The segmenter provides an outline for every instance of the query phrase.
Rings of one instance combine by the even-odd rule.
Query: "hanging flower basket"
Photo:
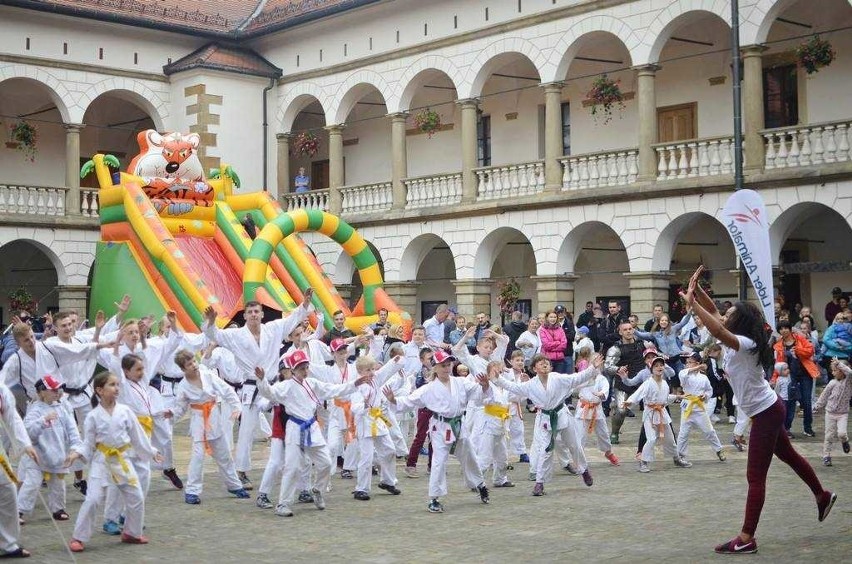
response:
[[[37,151],[37,128],[33,125],[24,120],[21,120],[10,126],[9,141],[6,146],[14,145],[14,147],[23,152],[25,156],[30,162],[34,162]]]
[[[306,131],[299,134],[296,138],[293,145],[293,154],[297,156],[301,155],[311,157],[315,156],[319,150],[320,142],[318,137],[309,131]]]
[[[592,103],[591,112],[597,121],[599,114],[603,116],[603,124],[611,122],[613,107],[617,105],[622,111],[624,108],[624,96],[620,89],[620,80],[612,80],[605,73],[593,81],[592,89],[588,92],[587,97]]]
[[[428,108],[421,111],[415,115],[414,120],[415,126],[421,131],[427,134],[427,137],[430,138],[441,128],[441,119],[439,114]]]
[[[501,312],[502,313],[507,315],[513,312],[520,297],[520,284],[513,278],[500,284],[499,289],[499,293],[497,298],[497,302]]]
[[[807,74],[814,74],[820,69],[828,66],[832,63],[836,56],[836,52],[828,41],[821,39],[818,35],[814,35],[811,39],[801,44],[796,48],[795,52],[799,65],[805,68]]]
[[[22,287],[20,287],[6,294],[9,300],[9,307],[12,312],[16,312],[21,310],[25,310],[33,314],[37,311],[38,305],[31,294]]]
[[[682,282],[675,282],[676,287],[675,294],[677,298],[672,304],[672,313],[678,313],[682,316],[686,314],[688,308],[685,302],[681,296],[681,292],[685,293],[688,289],[689,285],[689,280]],[[697,280],[699,285],[711,298],[713,294],[712,285],[708,279],[702,277]]]

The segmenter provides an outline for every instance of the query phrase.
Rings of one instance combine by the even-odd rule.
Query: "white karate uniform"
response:
[[[330,455],[334,464],[338,456],[343,456],[344,460],[343,469],[352,471],[356,470],[358,459],[358,450],[357,437],[353,435],[348,443],[346,439],[350,432],[348,423],[346,419],[346,411],[349,410],[353,426],[355,422],[352,412],[352,394],[336,397],[329,405],[327,419],[328,419],[326,436]],[[342,368],[335,365],[331,366],[311,362],[309,369],[309,376],[330,384],[339,384],[353,381],[358,378],[354,363],[346,363]]]
[[[403,431],[401,423],[395,411],[384,396],[382,394],[381,403],[382,411],[385,417],[390,421],[389,433],[397,457],[407,457],[409,449],[406,438],[408,434]],[[395,395],[406,396],[410,392],[404,372],[401,368],[399,371],[386,382],[385,386],[390,387]],[[410,415],[411,412],[406,412],[401,415]]]
[[[205,366],[199,366],[201,383],[200,388],[184,378],[177,387],[173,411],[173,421],[178,421],[189,409],[191,413],[190,434],[192,438],[192,453],[189,465],[185,490],[186,494],[200,495],[202,491],[204,459],[208,449],[216,462],[219,473],[228,491],[243,489],[242,483],[237,476],[234,464],[225,435],[224,421],[231,418],[234,412],[240,413],[242,406],[234,390],[226,383]]]
[[[475,453],[483,476],[488,468],[492,467],[492,483],[496,486],[507,482],[508,450],[508,437],[512,406],[509,392],[501,388],[495,387],[492,390],[492,396],[486,405],[482,407],[480,416],[474,424],[472,434],[475,444]],[[488,413],[493,409],[495,413]]]
[[[162,399],[163,410],[171,410],[174,406],[177,386],[184,376],[182,371],[174,361],[174,353],[163,357],[159,367],[162,375],[160,387],[160,392]],[[155,424],[155,433],[158,439],[155,443],[164,459],[162,465],[164,469],[174,468],[173,455],[173,447],[172,443],[174,419],[158,418]],[[207,343],[204,334],[194,333],[183,333],[176,350],[186,350],[194,354],[203,349]],[[156,427],[161,427],[162,431],[158,432]]]
[[[289,416],[286,426],[284,455],[285,460],[279,496],[279,504],[292,504],[297,482],[302,471],[304,460],[306,456],[314,466],[316,472],[315,489],[325,493],[330,479],[331,462],[326,441],[316,420],[316,410],[323,400],[352,393],[356,390],[353,382],[342,384],[328,384],[312,378],[307,378],[301,382],[294,379],[278,382],[271,386],[264,380],[258,380],[258,388],[261,395],[285,407]]]
[[[433,449],[432,464],[429,483],[429,497],[436,498],[447,495],[446,462],[452,446],[455,445],[455,453],[460,463],[466,484],[480,485],[484,483],[483,477],[474,453],[469,434],[465,433],[460,419],[469,401],[493,397],[490,385],[487,392],[483,393],[481,387],[464,378],[450,377],[446,385],[437,378],[415,390],[406,397],[396,398],[396,411],[402,411],[425,407],[433,413],[430,422],[430,439]],[[453,419],[459,419],[455,430],[451,424]]]
[[[65,391],[62,400],[76,418],[76,423],[81,430],[86,417],[91,410],[91,398],[94,393],[91,384],[98,359],[97,349],[90,349],[89,353],[75,362],[62,362],[58,363],[59,375],[58,380],[65,384]],[[87,339],[75,335],[70,342],[64,344],[80,344],[91,343],[91,338]],[[58,337],[47,338],[46,343],[65,343]]]
[[[553,471],[553,449],[548,448],[551,441],[560,436],[572,457],[578,472],[585,472],[588,467],[581,441],[581,432],[564,406],[564,401],[575,388],[595,378],[600,372],[597,368],[591,367],[572,375],[551,372],[548,376],[546,388],[539,378],[535,377],[526,382],[512,382],[502,376],[495,381],[496,386],[503,388],[520,397],[532,400],[539,408],[535,422],[532,450],[535,452],[535,465],[531,457],[530,473],[536,473],[536,481],[542,483],[550,481]],[[555,430],[551,428],[554,418],[556,422]]]
[[[36,398],[35,383],[46,375],[52,375],[61,383],[65,383],[59,367],[91,359],[97,355],[97,343],[87,343],[79,342],[65,343],[57,338],[50,338],[44,341],[37,341],[35,347],[35,359],[20,349],[8,358],[0,373],[0,379],[10,388],[17,385],[22,387],[28,400],[32,401]]]
[[[16,484],[13,480],[12,463],[7,449],[17,452],[32,445],[24,424],[16,409],[16,401],[13,394],[6,385],[0,384],[0,416],[3,420],[0,430],[0,470],[0,550],[4,553],[15,551],[19,548],[20,528],[18,517],[17,492]]]
[[[369,493],[371,489],[372,468],[374,453],[379,461],[381,482],[393,486],[397,484],[394,446],[390,436],[390,421],[386,419],[382,410],[383,388],[386,382],[402,368],[404,360],[398,362],[391,361],[375,371],[372,382],[363,384],[357,387],[358,394],[354,394],[352,408],[355,420],[359,454],[358,458],[356,490]]]
[[[599,450],[604,453],[611,451],[612,447],[610,440],[610,435],[606,419],[600,403],[609,395],[609,383],[605,375],[599,374],[592,382],[580,388],[578,392],[579,402],[575,414],[578,423],[581,427],[581,431],[584,438],[594,432]],[[603,394],[603,399],[597,394]]]
[[[654,447],[658,439],[663,439],[663,445],[665,456],[676,457],[676,450],[673,433],[671,427],[671,418],[665,406],[674,401],[675,396],[669,394],[669,386],[665,379],[661,378],[659,384],[653,377],[646,380],[626,401],[634,406],[644,399],[643,423],[646,433],[647,441],[643,448],[641,458],[645,463],[655,461]]]
[[[685,397],[681,404],[682,415],[677,440],[678,456],[685,457],[688,451],[688,439],[691,428],[695,427],[702,431],[705,439],[710,443],[714,453],[721,451],[722,446],[710,419],[712,408],[703,403],[713,396],[712,386],[707,376],[697,370],[682,369],[679,374],[679,378]],[[688,409],[691,404],[693,409]],[[689,410],[689,416],[685,417]]]
[[[234,390],[238,398],[240,397],[237,389],[241,387],[241,377],[233,354],[229,349],[218,346],[211,351],[209,358],[208,356],[202,357],[201,363],[209,368],[214,369],[219,377]],[[228,418],[223,424],[223,431],[227,441],[229,451],[234,452],[233,436],[234,420]]]
[[[509,397],[511,418],[509,420],[509,450],[516,455],[527,454],[527,449],[525,440],[524,411],[525,400],[517,395],[509,393]],[[508,380],[516,382],[522,382],[521,378],[522,374],[516,374],[513,369],[509,369],[502,375]]]
[[[98,507],[109,485],[114,484],[120,492],[125,510],[124,533],[139,538],[143,533],[145,499],[135,467],[128,459],[128,455],[147,462],[157,453],[130,407],[116,402],[111,414],[100,405],[91,411],[85,422],[81,446],[73,449],[90,462],[87,495],[79,511],[72,538],[85,543],[91,538]],[[107,456],[100,448],[115,449],[122,452]]]
[[[476,375],[483,375],[487,373],[487,364],[492,361],[503,361],[509,340],[508,336],[498,335],[497,345],[490,357],[484,358],[479,354],[471,355],[464,344],[454,346],[452,351],[457,357],[460,362],[468,367],[469,371],[468,379],[476,385]],[[466,434],[472,437],[472,443],[475,453],[479,448],[478,440],[479,436],[473,433],[474,428],[478,428],[481,424],[483,417],[483,406],[471,400],[468,405],[464,416],[463,423]],[[472,488],[478,484],[467,484]]]
[[[258,384],[255,380],[255,367],[261,367],[267,375],[278,374],[278,369],[281,343],[308,316],[310,309],[300,305],[284,318],[261,324],[259,339],[255,337],[247,327],[220,329],[213,324],[205,323],[203,330],[208,339],[212,340],[232,352],[239,372],[239,381],[243,384],[239,394],[243,405],[237,442],[235,464],[237,472],[246,472],[251,470],[251,451],[255,430],[259,422],[260,406],[254,401]]]
[[[37,400],[31,404],[24,419],[24,424],[39,458],[38,464],[28,456],[21,457],[18,471],[20,479],[23,483],[18,493],[18,508],[21,513],[28,514],[34,510],[42,480],[48,475],[47,483],[48,491],[47,503],[51,514],[66,508],[65,474],[69,471],[64,465],[70,448],[79,447],[81,439],[73,417],[61,403],[50,404]],[[50,413],[56,413],[56,419],[49,421],[45,419]]]

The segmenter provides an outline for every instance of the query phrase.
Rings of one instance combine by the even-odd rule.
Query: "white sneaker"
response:
[[[286,517],[290,517],[294,515],[292,510],[289,505],[290,504],[285,503],[281,503],[276,506],[275,513],[278,516]]]
[[[419,478],[419,475],[417,471],[416,467],[405,467],[404,471],[405,475],[409,478]]]
[[[314,504],[318,510],[324,510],[326,507],[322,492],[318,488],[313,488],[312,493],[314,501]]]
[[[651,471],[647,462],[643,461],[640,461],[639,464],[638,471],[641,473],[648,473]]]
[[[735,424],[736,422],[736,418],[733,416],[729,416],[728,419],[728,423],[731,424]]]

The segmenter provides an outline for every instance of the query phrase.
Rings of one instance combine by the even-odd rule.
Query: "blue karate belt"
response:
[[[303,420],[289,414],[289,420],[292,421],[298,425],[300,430],[300,435],[299,444],[300,448],[308,447],[312,446],[311,432],[310,431],[311,427],[317,420],[316,415],[307,420]]]

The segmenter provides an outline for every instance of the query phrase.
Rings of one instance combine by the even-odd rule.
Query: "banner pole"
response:
[[[743,164],[742,107],[741,84],[741,60],[739,30],[739,13],[738,0],[731,0],[731,39],[733,86],[733,114],[734,136],[734,189],[740,191],[743,187]],[[738,292],[738,298],[741,302],[747,299],[747,277],[744,267],[740,261]]]

